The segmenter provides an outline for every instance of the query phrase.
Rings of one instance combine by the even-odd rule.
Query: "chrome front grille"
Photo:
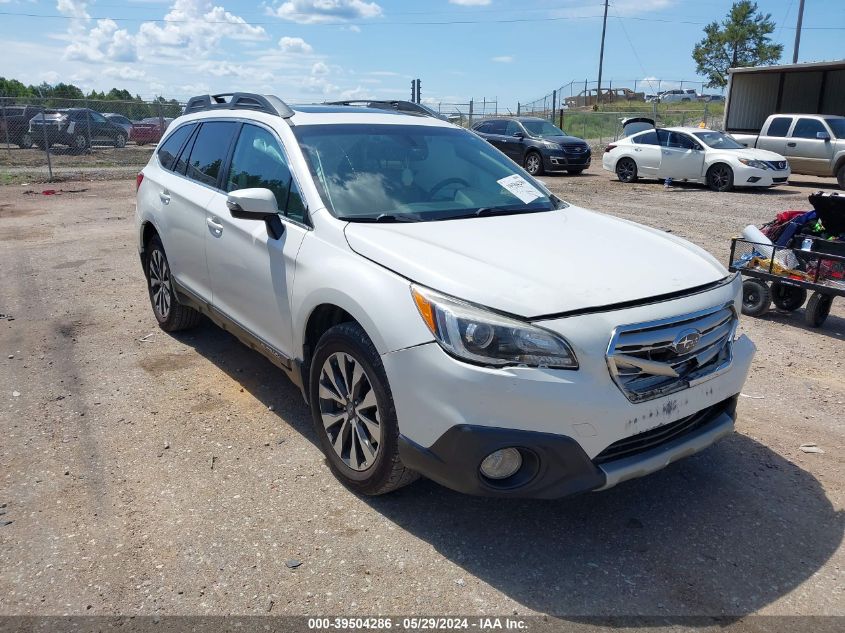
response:
[[[770,169],[778,171],[785,170],[787,167],[787,161],[763,161],[768,165]]]
[[[560,145],[566,153],[586,153],[589,147],[585,144],[575,143],[564,143]]]
[[[676,392],[712,377],[730,364],[733,339],[738,320],[731,303],[712,309],[664,320],[623,326],[616,329],[608,348],[607,361],[612,378],[630,401],[640,402]]]

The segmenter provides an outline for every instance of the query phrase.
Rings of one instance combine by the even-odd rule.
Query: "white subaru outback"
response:
[[[552,498],[603,488],[652,472],[708,446],[733,430],[737,400],[755,350],[752,342],[736,333],[742,283],[702,249],[665,233],[566,204],[492,146],[470,132],[432,117],[349,106],[289,106],[275,97],[238,93],[195,97],[172,125],[138,178],[137,209],[138,243],[154,315],[165,332],[188,328],[205,315],[278,365],[299,385],[312,412],[315,432],[335,475],[352,490],[367,494],[385,494],[423,475],[456,490],[474,494]]]

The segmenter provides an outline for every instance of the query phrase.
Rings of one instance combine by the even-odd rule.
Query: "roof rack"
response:
[[[262,95],[251,93],[235,92],[237,93],[224,93],[213,95],[201,95],[190,98],[185,107],[183,114],[219,109],[238,109],[255,110],[286,118],[292,117],[295,113],[285,102],[273,95]]]
[[[391,109],[409,114],[415,114],[423,116],[432,116],[432,114],[423,107],[416,103],[402,100],[384,99],[360,99],[358,100],[346,100],[325,102],[326,105],[357,106],[362,106],[380,109]]]

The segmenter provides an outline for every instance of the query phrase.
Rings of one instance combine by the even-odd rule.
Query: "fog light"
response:
[[[496,451],[488,455],[482,462],[480,466],[481,473],[487,478],[497,480],[505,479],[515,474],[522,467],[522,457],[519,451],[514,448],[504,448]]]

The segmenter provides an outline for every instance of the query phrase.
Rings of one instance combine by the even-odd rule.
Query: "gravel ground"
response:
[[[551,614],[569,618],[580,615],[845,615],[843,552],[845,353],[845,301],[838,299],[824,329],[807,330],[799,312],[743,320],[742,327],[760,348],[739,406],[738,432],[710,449],[651,476],[604,492],[553,502],[479,499],[459,495],[425,480],[390,496],[368,500],[349,493],[332,477],[317,447],[302,396],[271,364],[210,324],[172,337],[158,330],[150,309],[133,238],[134,181],[61,183],[61,188],[87,191],[50,196],[23,195],[24,186],[0,187],[0,455],[0,613],[5,614]],[[581,176],[544,179],[568,201],[664,229],[696,242],[725,261],[730,238],[746,224],[766,221],[784,208],[807,208],[806,195],[831,182],[798,177],[794,185],[769,192],[716,194],[692,185],[666,191],[657,183],[623,186],[595,167]],[[601,239],[598,235],[595,262],[577,262],[577,267],[601,266]],[[800,444],[816,442],[824,453],[803,454]]]

